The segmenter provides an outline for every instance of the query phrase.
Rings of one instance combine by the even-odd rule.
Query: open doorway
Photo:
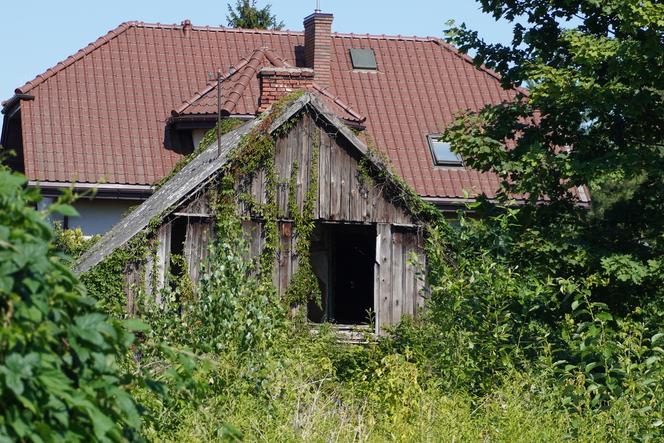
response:
[[[374,225],[326,224],[319,224],[312,235],[311,252],[312,267],[318,278],[322,296],[321,303],[309,303],[308,309],[309,319],[315,322],[327,321],[342,324],[370,324],[374,306],[374,273],[376,229]]]

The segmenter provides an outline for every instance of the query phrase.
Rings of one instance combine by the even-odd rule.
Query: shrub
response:
[[[136,405],[126,388],[128,380],[123,376],[119,366],[120,358],[126,354],[134,338],[122,324],[97,311],[94,300],[86,297],[85,289],[63,263],[61,255],[53,246],[54,234],[44,215],[33,208],[40,199],[38,191],[25,188],[26,178],[0,166],[0,440],[41,441],[119,441],[136,438],[140,423]],[[50,206],[49,211],[71,216],[76,214],[73,208],[61,201]]]

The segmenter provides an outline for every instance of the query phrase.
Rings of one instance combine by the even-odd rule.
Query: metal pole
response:
[[[221,73],[218,69],[217,74],[217,126],[216,130],[218,149],[218,157],[222,156],[221,155],[220,130],[221,116],[221,93],[220,89],[221,81]]]

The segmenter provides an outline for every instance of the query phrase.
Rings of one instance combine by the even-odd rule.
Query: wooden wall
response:
[[[418,309],[424,307],[424,282],[425,260],[422,242],[422,233],[417,229],[400,227],[386,223],[377,223],[376,260],[374,275],[374,304],[376,311],[377,332],[381,331],[381,326],[398,323],[403,315],[417,316]]]
[[[314,214],[314,218],[321,223],[352,223],[375,224],[377,233],[376,262],[374,276],[374,305],[378,332],[381,325],[396,324],[403,314],[414,315],[423,304],[422,288],[425,265],[422,243],[422,234],[408,214],[400,207],[390,202],[384,193],[381,184],[364,180],[359,167],[359,158],[337,134],[327,132],[315,122],[312,116],[305,114],[285,137],[279,139],[276,144],[275,168],[278,177],[277,196],[278,215],[283,220],[277,224],[281,239],[273,272],[273,280],[280,294],[284,293],[293,274],[298,268],[298,258],[294,253],[296,239],[288,202],[290,191],[289,186],[296,162],[297,169],[295,198],[300,211],[311,182],[312,166],[312,157],[318,145],[317,173],[318,177],[318,191]],[[238,191],[249,191],[257,201],[266,202],[264,172],[260,171]],[[251,235],[252,255],[256,256],[263,248],[262,232],[259,221],[246,221],[244,230]]]
[[[296,190],[295,197],[300,211],[311,181],[312,156],[316,144],[319,148],[317,165],[318,189],[314,218],[318,220],[369,223],[413,224],[410,216],[400,207],[391,203],[385,196],[381,183],[371,183],[363,179],[359,169],[359,156],[348,147],[340,135],[328,132],[319,126],[309,114],[305,114],[286,136],[277,140],[276,147],[275,167],[278,178],[277,201],[279,217],[290,221],[294,217],[288,211],[289,185],[294,169],[293,165],[297,164]],[[265,173],[260,171],[249,180],[241,185],[237,191],[251,193],[255,200],[266,203]]]

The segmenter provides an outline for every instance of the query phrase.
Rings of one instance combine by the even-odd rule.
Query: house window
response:
[[[362,49],[356,48],[349,49],[353,69],[364,70],[377,70],[377,65],[375,55],[373,49],[363,48]]]
[[[457,153],[452,152],[450,143],[440,140],[441,135],[437,134],[432,134],[427,136],[428,141],[435,165],[442,166],[462,166],[463,164],[461,157]]]

